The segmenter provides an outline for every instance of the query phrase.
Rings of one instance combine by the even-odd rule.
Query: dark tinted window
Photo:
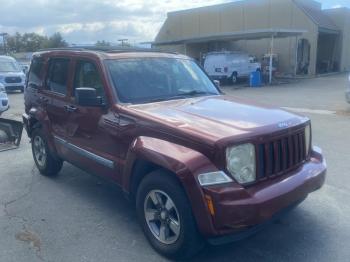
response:
[[[60,59],[51,59],[49,63],[49,66],[48,75],[46,88],[50,90],[57,93],[64,94],[64,96],[67,92],[67,83],[69,64],[70,60],[68,59],[64,59],[58,58]]]
[[[42,85],[41,74],[43,67],[44,63],[43,58],[39,57],[34,57],[31,63],[28,79],[28,83],[29,87],[36,88],[37,88]]]
[[[201,95],[215,95],[219,94],[218,90],[210,80],[194,61],[183,59],[159,58],[148,58],[140,59],[135,59],[106,60],[114,84],[121,102],[130,103],[144,103],[172,99],[178,99]]]
[[[98,71],[94,63],[87,61],[78,61],[76,68],[76,72],[74,80],[74,88],[85,87],[95,88],[97,90],[97,94],[100,96],[104,97],[104,91],[102,81]]]

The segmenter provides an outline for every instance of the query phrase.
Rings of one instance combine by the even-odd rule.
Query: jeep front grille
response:
[[[307,158],[305,144],[305,137],[304,130],[300,131],[300,129],[298,132],[282,137],[272,140],[268,142],[257,145],[257,180],[261,180],[270,177],[281,175],[301,165]]]

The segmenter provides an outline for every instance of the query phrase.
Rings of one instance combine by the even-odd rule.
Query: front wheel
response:
[[[58,159],[50,152],[46,139],[41,129],[36,129],[33,131],[32,138],[32,152],[34,160],[38,169],[42,175],[49,176],[53,176],[57,174],[58,174],[61,169],[63,164],[62,160]]]
[[[158,170],[147,175],[141,183],[137,192],[136,203],[137,212],[141,225],[146,236],[153,248],[161,254],[169,258],[176,259],[188,259],[200,251],[204,244],[202,237],[199,234],[192,214],[190,205],[181,185],[176,178],[164,171]]]
[[[234,72],[231,77],[231,82],[232,84],[236,84],[238,81],[238,76],[236,72]]]

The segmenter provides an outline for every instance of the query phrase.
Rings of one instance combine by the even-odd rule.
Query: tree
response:
[[[47,39],[46,43],[43,44],[47,47],[45,48],[54,48],[67,47],[68,45],[66,41],[63,38],[59,32],[57,32],[55,33]]]
[[[10,52],[34,52],[46,48],[55,48],[66,47],[68,44],[58,32],[49,37],[40,35],[36,33],[26,33],[22,35],[18,32],[14,35],[9,35],[7,38],[7,47]]]
[[[110,47],[111,45],[111,43],[104,40],[100,41],[97,41],[95,44],[96,47]]]

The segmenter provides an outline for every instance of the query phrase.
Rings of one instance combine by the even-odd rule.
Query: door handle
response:
[[[42,103],[48,103],[49,101],[49,99],[44,96],[40,96],[39,99]]]
[[[64,108],[67,112],[73,112],[77,111],[77,108],[75,106],[71,105],[65,105]]]

